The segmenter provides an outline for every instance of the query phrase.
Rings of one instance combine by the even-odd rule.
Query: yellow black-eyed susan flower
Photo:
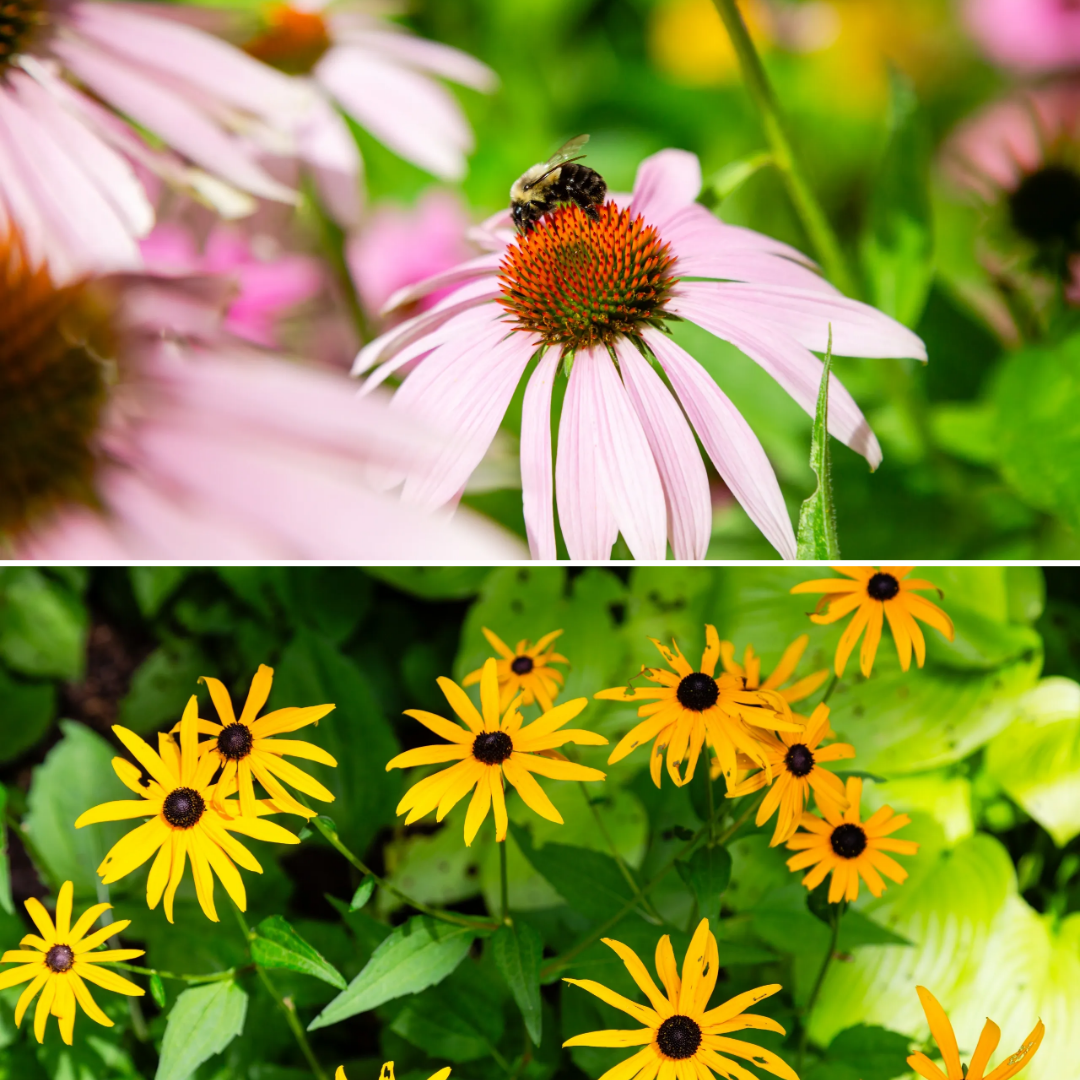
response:
[[[218,760],[210,754],[198,755],[197,699],[192,695],[181,719],[179,747],[171,735],[160,732],[158,753],[133,732],[117,724],[112,730],[151,778],[144,784],[139,766],[118,757],[111,762],[119,779],[141,798],[104,803],[83,813],[74,824],[76,828],[100,822],[150,818],[112,846],[97,871],[106,885],[116,881],[137,869],[156,853],[147,881],[147,902],[152,910],[164,896],[164,909],[169,922],[173,921],[173,899],[182,878],[186,859],[190,859],[198,900],[207,917],[218,922],[214,901],[214,877],[215,873],[241,911],[246,909],[246,891],[235,864],[261,874],[262,868],[253,855],[231,833],[236,833],[271,842],[297,844],[299,838],[281,826],[262,819],[265,815],[282,812],[273,802],[256,799],[253,815],[244,815],[237,801],[222,797],[235,791],[235,785],[219,794],[212,782]]]
[[[803,724],[793,717],[788,702],[776,689],[744,689],[742,678],[725,672],[716,678],[714,670],[722,652],[715,626],[706,627],[706,645],[699,670],[694,670],[673,641],[671,650],[655,639],[651,639],[672,671],[644,667],[641,674],[656,687],[617,687],[595,693],[597,699],[625,702],[646,701],[637,711],[641,721],[618,743],[607,760],[610,765],[620,761],[639,746],[653,740],[649,769],[654,783],[659,788],[665,748],[667,773],[678,787],[691,781],[703,746],[707,741],[719,760],[723,774],[733,784],[740,766],[738,753],[771,774],[771,765],[755,736],[754,730],[801,732]],[[685,761],[685,773],[679,770]]]
[[[278,709],[259,718],[258,714],[267,701],[272,687],[273,669],[261,664],[254,677],[240,718],[236,719],[229,692],[217,678],[203,677],[221,723],[198,718],[198,732],[213,737],[198,744],[198,755],[209,755],[222,769],[217,791],[221,794],[238,788],[241,811],[247,816],[254,816],[255,797],[252,778],[257,779],[280,811],[310,818],[317,813],[295,799],[284,787],[283,782],[318,800],[331,802],[335,797],[325,786],[286,760],[284,756],[298,757],[331,766],[337,766],[336,758],[321,748],[305,741],[272,738],[318,722],[336,707],[332,704]]]
[[[860,875],[875,898],[880,896],[886,887],[882,874],[899,884],[908,878],[907,871],[885,852],[914,855],[919,846],[916,842],[894,838],[890,835],[911,821],[905,814],[895,815],[890,806],[882,806],[863,823],[860,819],[862,778],[848,777],[846,787],[848,807],[841,815],[827,803],[821,807],[825,819],[809,813],[803,813],[800,823],[805,832],[798,832],[786,843],[789,849],[799,852],[786,861],[791,871],[812,867],[803,879],[803,884],[811,890],[817,887],[831,871],[832,875],[828,896],[829,903],[857,900]]]
[[[902,670],[908,671],[913,649],[919,667],[923,666],[925,658],[925,641],[917,619],[937,629],[949,640],[953,640],[954,632],[952,621],[946,613],[915,591],[937,589],[930,581],[907,578],[913,567],[833,567],[846,577],[802,582],[791,589],[791,593],[825,593],[818,605],[818,612],[809,616],[813,622],[823,625],[830,624],[854,612],[853,618],[842,634],[835,657],[835,674],[842,677],[849,656],[865,629],[866,633],[860,652],[860,667],[864,676],[869,677],[882,635],[883,623],[887,618],[895,642]]]
[[[457,763],[420,781],[407,791],[397,807],[396,814],[407,813],[406,825],[436,809],[439,822],[469,791],[474,791],[466,816],[464,834],[466,846],[470,845],[490,809],[494,807],[497,841],[505,840],[508,825],[503,778],[515,787],[527,805],[542,817],[562,825],[563,819],[532,774],[563,780],[604,780],[604,772],[568,761],[554,749],[565,744],[606,745],[607,738],[583,729],[558,730],[585,709],[587,698],[570,700],[542,714],[538,719],[523,727],[518,697],[502,712],[496,662],[492,657],[484,665],[480,681],[481,712],[476,709],[462,687],[446,677],[437,680],[449,704],[466,727],[421,709],[405,711],[449,743],[410,749],[390,760],[386,770],[452,761]]]
[[[568,663],[567,659],[549,646],[563,633],[562,629],[548,633],[531,645],[528,639],[520,640],[512,651],[493,631],[483,626],[482,631],[493,649],[498,653],[497,670],[500,692],[500,708],[504,710],[520,691],[522,705],[527,706],[537,702],[544,711],[550,710],[563,684],[563,674],[551,665],[555,663]],[[461,685],[470,686],[480,682],[482,667],[465,676]]]
[[[39,900],[32,897],[25,902],[25,907],[40,934],[27,934],[20,940],[21,949],[5,951],[0,962],[20,965],[0,974],[0,990],[29,982],[15,1007],[15,1024],[19,1026],[31,1002],[40,992],[34,1018],[34,1033],[39,1043],[43,1042],[48,1016],[56,1016],[64,1043],[72,1045],[77,1005],[97,1024],[110,1027],[114,1024],[98,1006],[85,982],[89,982],[104,989],[129,996],[142,996],[145,992],[132,982],[113,971],[97,965],[130,960],[143,955],[139,949],[115,949],[98,951],[98,946],[130,926],[127,920],[115,921],[92,933],[88,933],[94,923],[111,905],[103,903],[91,906],[72,926],[73,884],[67,880],[58,893],[54,921]]]
[[[1040,1019],[1021,1047],[984,1077],[985,1069],[1000,1040],[1001,1031],[996,1023],[987,1018],[969,1065],[965,1067],[961,1064],[958,1046],[952,1026],[942,1006],[926,988],[918,986],[917,991],[933,1036],[947,1070],[947,1077],[922,1051],[907,1057],[907,1063],[920,1076],[928,1080],[1008,1080],[1022,1070],[1034,1055],[1043,1040],[1045,1029]]]
[[[391,1061],[383,1064],[380,1072],[380,1076],[379,1080],[395,1080],[394,1063]],[[451,1067],[445,1067],[434,1074],[427,1080],[445,1080],[451,1074]],[[335,1080],[347,1080],[343,1067],[339,1066],[336,1071],[335,1076]]]
[[[685,956],[680,979],[669,936],[660,937],[654,963],[664,991],[660,992],[642,961],[631,948],[613,939],[602,940],[619,955],[633,980],[649,1000],[649,1006],[639,1004],[591,980],[565,979],[632,1017],[641,1027],[634,1030],[605,1030],[578,1035],[564,1042],[563,1046],[618,1047],[642,1047],[636,1053],[606,1072],[599,1080],[710,1080],[714,1073],[728,1080],[755,1080],[755,1075],[734,1061],[733,1057],[748,1061],[785,1080],[799,1080],[794,1070],[772,1051],[729,1037],[733,1032],[750,1028],[786,1034],[783,1026],[768,1017],[743,1011],[780,990],[780,984],[765,985],[745,992],[710,1010],[707,1005],[717,982],[719,963],[717,944],[705,918],[699,924]]]
[[[824,747],[818,746],[829,731],[829,707],[821,703],[814,711],[804,731],[797,733],[782,732],[779,738],[764,732],[756,736],[772,767],[775,778],[757,813],[756,824],[761,827],[776,812],[777,820],[770,847],[787,841],[796,832],[812,790],[817,806],[822,810],[827,804],[835,815],[841,814],[848,806],[843,780],[822,767],[823,763],[854,757],[855,751],[851,744],[837,743]],[[728,789],[728,798],[736,798],[759,790],[769,782],[765,770],[760,771]]]
[[[720,657],[725,671],[742,680],[745,689],[756,689],[775,690],[791,705],[810,696],[828,679],[829,673],[827,669],[820,670],[798,680],[787,687],[783,685],[793,674],[809,642],[809,635],[803,633],[788,646],[774,670],[765,679],[761,678],[761,658],[755,654],[752,645],[747,645],[742,663],[735,661],[735,645],[727,641],[720,641]]]

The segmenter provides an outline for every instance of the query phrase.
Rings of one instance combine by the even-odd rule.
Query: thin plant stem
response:
[[[141,1005],[138,998],[134,996],[127,997],[129,1015],[131,1019],[133,1032],[138,1041],[145,1043],[149,1041],[150,1036]],[[99,903],[110,904],[109,887],[103,881],[99,880],[95,883],[97,896]],[[103,912],[101,919],[102,926],[107,926],[115,921],[113,911],[111,906]],[[112,947],[116,948],[120,943],[120,938],[118,934],[114,939]]]
[[[239,970],[234,968],[202,975],[175,973],[158,969],[142,967],[124,962],[115,962],[109,962],[108,966],[119,968],[126,971],[148,976],[157,975],[159,978],[180,981],[190,984],[200,984],[233,979]]]
[[[508,887],[507,844],[505,840],[497,844],[500,855],[500,886],[501,908],[501,920],[504,925],[509,926],[513,924],[509,912]]]
[[[707,791],[708,823],[709,845],[714,847],[715,821],[715,811],[713,785],[711,767],[706,777]]]
[[[840,680],[838,676],[834,672],[832,675],[819,704],[826,704],[829,700]]]
[[[831,932],[830,943],[810,995],[801,1016],[797,1072],[802,1072],[807,1048],[809,1020],[824,982],[827,973],[837,948],[841,917],[841,912],[838,907],[833,914],[831,921]]]
[[[456,913],[434,908],[409,896],[391,883],[374,872],[342,842],[335,829],[329,826],[323,818],[315,817],[310,822],[335,849],[362,873],[371,877],[379,887],[385,889],[404,903],[423,913],[446,922],[473,928],[497,929],[500,924],[460,915]]]
[[[329,1080],[328,1074],[324,1071],[309,1042],[303,1027],[296,1013],[295,1004],[291,998],[280,994],[268,974],[262,966],[256,963],[254,966],[259,978],[267,992],[283,1011],[288,1025],[316,1080]],[[233,903],[233,910],[244,935],[245,943],[250,948],[251,932],[245,917],[238,907]]]
[[[748,91],[759,113],[769,147],[797,212],[827,275],[838,288],[847,295],[855,295],[855,283],[836,235],[818,200],[806,180],[796,156],[775,94],[735,0],[713,0],[731,40]]]

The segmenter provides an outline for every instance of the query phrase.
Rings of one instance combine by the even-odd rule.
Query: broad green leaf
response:
[[[530,829],[511,823],[511,829],[515,840],[523,855],[571,907],[587,918],[596,921],[604,920],[614,914],[635,896],[614,858],[597,851],[550,842],[540,847],[534,846]]]
[[[364,907],[370,899],[375,887],[375,879],[370,874],[366,874],[355,891],[349,906],[350,911],[356,911]]]
[[[931,140],[911,82],[896,69],[890,70],[891,98],[888,145],[872,190],[867,231],[862,239],[861,252],[873,304],[907,325],[915,326],[924,308],[933,276],[933,234],[931,221],[930,174]]]
[[[95,896],[98,879],[95,870],[113,844],[140,822],[120,822],[89,825],[77,830],[73,826],[79,815],[99,803],[128,798],[130,794],[117,778],[110,764],[115,752],[104,739],[87,726],[65,719],[60,725],[64,736],[49,752],[43,763],[34,769],[28,799],[28,811],[23,825],[44,865],[40,867],[55,889],[66,880],[72,880],[78,896]],[[119,882],[113,888],[122,891],[123,885]]]
[[[396,588],[421,598],[430,600],[463,599],[475,596],[480,590],[492,568],[479,566],[366,566],[365,571],[372,576]]]
[[[948,604],[947,609],[953,621],[955,633],[954,641],[950,643],[932,629],[926,634],[927,655],[939,664],[961,670],[991,670],[1017,659],[1042,657],[1042,638],[1032,627],[995,620],[958,604]]]
[[[705,845],[697,849],[688,860],[676,862],[676,869],[696,898],[700,917],[713,919],[720,916],[720,899],[727,887],[731,877],[732,861],[730,853],[723,847]]]
[[[49,728],[56,713],[56,688],[54,683],[46,681],[25,681],[13,677],[0,667],[0,764],[17,759],[38,742]]]
[[[496,965],[506,982],[522,1014],[526,1029],[534,1045],[540,1046],[542,1025],[541,1021],[540,966],[542,955],[542,938],[530,924],[519,920],[513,927],[501,927],[490,940]]]
[[[453,925],[425,916],[414,916],[406,923],[396,928],[378,947],[364,968],[342,993],[332,1000],[309,1026],[309,1030],[325,1027],[404,995],[416,993],[440,981],[452,972],[464,958],[479,932],[472,928]]]
[[[88,618],[84,605],[62,585],[36,569],[21,567],[0,569],[0,659],[12,669],[25,674],[73,679],[78,677],[83,667]]]
[[[252,957],[255,963],[268,968],[282,968],[310,975],[343,990],[347,986],[344,978],[320,953],[304,940],[282,916],[273,915],[259,923],[249,943]]]
[[[161,729],[165,731],[178,722],[188,699],[194,694],[200,699],[200,706],[209,702],[208,690],[197,681],[202,676],[211,673],[209,665],[196,644],[189,640],[178,640],[158,647],[143,662],[133,674],[128,692],[119,703],[118,722],[144,736]]]
[[[155,1080],[187,1080],[202,1063],[225,1049],[243,1029],[249,997],[234,981],[217,982],[185,990],[178,997],[168,1017]]]
[[[156,616],[165,602],[174,594],[186,577],[193,572],[193,567],[175,566],[139,566],[129,568],[132,589],[141,613],[148,618]]]
[[[1080,833],[1080,685],[1067,678],[1046,678],[1020,702],[1020,717],[988,744],[986,758],[986,771],[1009,795],[1049,832],[1059,846],[1063,846]]]
[[[807,1074],[807,1080],[891,1080],[909,1072],[906,1059],[911,1041],[909,1037],[883,1027],[860,1024],[841,1031],[831,1042],[826,1052],[826,1060]]]
[[[813,494],[802,503],[798,525],[797,558],[801,560],[834,560],[840,557],[836,526],[835,506],[833,498],[828,423],[828,401],[832,360],[830,327],[828,348],[824,361],[811,440],[810,465],[817,479],[817,486]]]

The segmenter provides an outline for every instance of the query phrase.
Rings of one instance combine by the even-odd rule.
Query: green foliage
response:
[[[346,989],[346,983],[336,968],[298,934],[282,916],[274,915],[260,922],[249,942],[253,962],[265,968],[281,968],[308,974],[342,990]]]
[[[492,937],[491,946],[495,962],[520,1010],[529,1035],[534,1045],[540,1046],[542,1030],[542,1012],[540,992],[540,967],[542,952],[542,937],[528,922],[518,921],[511,927],[502,926]]]
[[[134,673],[128,693],[120,702],[118,722],[142,735],[164,728],[169,728],[179,721],[184,706],[192,693],[198,693],[201,706],[210,700],[205,688],[198,685],[199,677],[208,673],[207,663],[193,643],[181,640],[165,645],[153,651]]]
[[[24,567],[0,569],[0,660],[13,670],[26,675],[75,678],[81,669],[88,620],[84,606],[65,586],[47,577],[42,571]]]
[[[829,1044],[824,1061],[807,1074],[807,1080],[823,1080],[827,1077],[837,1080],[891,1080],[909,1071],[906,1062],[910,1041],[906,1036],[882,1027],[859,1024],[838,1033]]]
[[[686,861],[681,860],[676,863],[676,869],[695,897],[699,913],[702,917],[715,918],[719,915],[721,898],[731,878],[732,858],[724,847],[706,845],[698,848]]]
[[[828,402],[832,361],[830,328],[830,342],[823,366],[811,439],[810,465],[817,479],[817,485],[813,494],[803,502],[799,517],[797,543],[797,557],[801,560],[827,560],[840,558],[837,534],[835,507],[833,497],[828,422]]]
[[[180,994],[170,1012],[162,1043],[159,1063],[154,1080],[185,1080],[205,1061],[224,1050],[243,1029],[248,1005],[248,994],[234,982],[225,980],[186,990]]]
[[[42,681],[26,681],[12,677],[0,667],[0,699],[3,703],[3,723],[4,737],[0,745],[0,763],[14,760],[39,741],[52,724],[55,715],[57,694],[53,683]]]

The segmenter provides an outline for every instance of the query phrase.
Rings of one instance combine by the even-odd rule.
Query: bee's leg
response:
[[[599,222],[599,214],[596,205],[591,202],[579,202],[578,204],[588,218],[595,222]]]

